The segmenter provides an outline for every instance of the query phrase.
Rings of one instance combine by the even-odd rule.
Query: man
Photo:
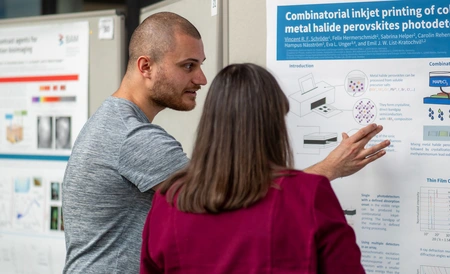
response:
[[[134,32],[130,42],[128,67],[119,89],[107,99],[86,124],[78,136],[66,170],[63,186],[63,206],[67,254],[64,273],[138,273],[142,230],[156,186],[187,163],[188,159],[177,141],[160,127],[151,123],[157,113],[167,107],[177,110],[192,110],[195,106],[196,93],[207,81],[201,69],[201,65],[205,58],[201,37],[196,28],[187,20],[175,14],[164,12],[149,16]],[[305,171],[327,176],[330,180],[351,174],[385,154],[381,149],[387,146],[389,142],[384,142],[367,149],[363,146],[383,128],[370,125],[351,137],[344,135],[344,141],[324,161],[311,167]]]

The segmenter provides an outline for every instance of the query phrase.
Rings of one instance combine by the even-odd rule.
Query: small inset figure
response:
[[[53,206],[50,209],[50,230],[58,230],[59,214],[59,207]]]
[[[55,120],[55,145],[56,149],[71,149],[71,118],[69,117],[56,117]]]
[[[60,183],[58,182],[52,182],[51,185],[51,200],[55,201],[59,200],[60,194]]]
[[[53,137],[52,132],[53,126],[52,117],[50,116],[39,116],[37,119],[37,147],[41,149],[43,148],[47,149],[48,148],[52,148],[53,144]]]

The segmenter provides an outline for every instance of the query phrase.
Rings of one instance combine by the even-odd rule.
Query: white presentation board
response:
[[[78,133],[90,115],[106,97],[118,88],[124,69],[124,17],[112,11],[72,14],[1,20],[0,37],[0,272],[9,274],[30,273],[61,273],[65,258],[65,250],[63,213],[61,209],[61,186],[66,164]]]
[[[383,124],[384,130],[372,140],[368,146],[389,138],[391,142],[384,157],[352,176],[335,180],[333,185],[348,221],[354,228],[362,254],[362,263],[367,273],[450,273],[450,173],[447,167],[450,162],[450,9],[448,1],[331,1],[267,0],[267,66],[277,77],[291,104],[287,120],[294,147],[296,167],[301,169],[320,161],[341,141],[341,131],[350,135],[370,123]]]

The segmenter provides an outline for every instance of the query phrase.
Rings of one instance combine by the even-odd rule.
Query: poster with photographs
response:
[[[0,28],[0,36],[2,40],[0,46],[0,159],[36,159],[51,160],[68,158],[75,139],[88,117],[88,71],[89,27],[87,22],[76,22],[76,23],[29,27]],[[12,47],[18,49],[11,52]]]
[[[65,168],[73,146],[74,141],[88,117],[88,77],[89,25],[87,21],[69,23],[32,26],[10,27],[0,26],[0,273],[61,273],[64,265],[65,257],[64,225],[62,207],[62,195],[61,191]]]

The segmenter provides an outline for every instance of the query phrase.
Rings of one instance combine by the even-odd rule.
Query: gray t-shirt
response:
[[[165,180],[170,175],[184,166],[189,161],[179,143],[162,128],[151,123],[142,111],[130,101],[110,96],[89,120],[83,128],[76,141],[66,170],[62,187],[62,210],[64,219],[66,248],[67,252],[64,273],[102,274],[129,273],[138,273],[143,226],[150,207],[154,191],[150,189]]]

